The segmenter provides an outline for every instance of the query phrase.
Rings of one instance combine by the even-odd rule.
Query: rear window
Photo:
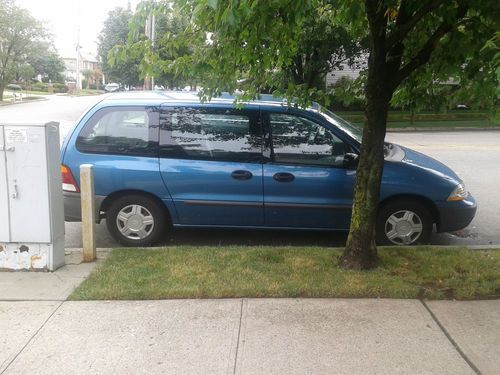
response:
[[[108,108],[100,110],[94,114],[84,126],[77,139],[76,146],[79,151],[90,153],[119,154],[142,156],[149,156],[157,154],[157,145],[159,117],[157,112],[152,109],[143,107],[122,107],[118,108]]]

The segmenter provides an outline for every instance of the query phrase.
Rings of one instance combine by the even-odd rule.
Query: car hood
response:
[[[400,162],[425,171],[432,174],[448,180],[452,182],[457,184],[462,182],[458,175],[451,169],[444,164],[426,155],[408,148],[398,145],[399,148],[404,152],[404,156]]]

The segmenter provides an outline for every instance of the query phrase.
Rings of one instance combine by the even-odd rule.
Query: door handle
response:
[[[252,178],[253,176],[253,175],[250,171],[242,170],[236,170],[231,173],[231,177],[238,180],[248,180]]]
[[[294,180],[295,178],[295,176],[293,174],[284,172],[282,172],[274,174],[273,179],[279,182],[290,182]]]

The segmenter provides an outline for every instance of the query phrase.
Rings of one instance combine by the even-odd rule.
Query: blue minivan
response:
[[[291,229],[345,231],[349,229],[357,160],[360,150],[361,136],[360,129],[317,105],[304,109],[291,108],[282,101],[265,95],[259,100],[235,107],[233,97],[224,96],[202,104],[196,94],[183,92],[135,92],[112,94],[97,104],[82,116],[65,140],[62,149],[62,177],[67,221],[80,221],[79,168],[80,164],[92,164],[94,168],[97,219],[104,218],[113,237],[125,246],[148,246],[159,242],[174,227],[201,227]],[[385,147],[385,160],[378,214],[377,239],[379,244],[408,245],[427,242],[435,225],[438,232],[452,231],[467,227],[476,213],[476,204],[459,177],[450,169],[436,160],[404,147],[387,143]]]

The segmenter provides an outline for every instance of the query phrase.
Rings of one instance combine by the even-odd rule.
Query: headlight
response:
[[[456,187],[449,196],[447,200],[448,201],[458,201],[465,200],[468,196],[468,192],[465,187],[466,186],[462,183],[456,186]]]

